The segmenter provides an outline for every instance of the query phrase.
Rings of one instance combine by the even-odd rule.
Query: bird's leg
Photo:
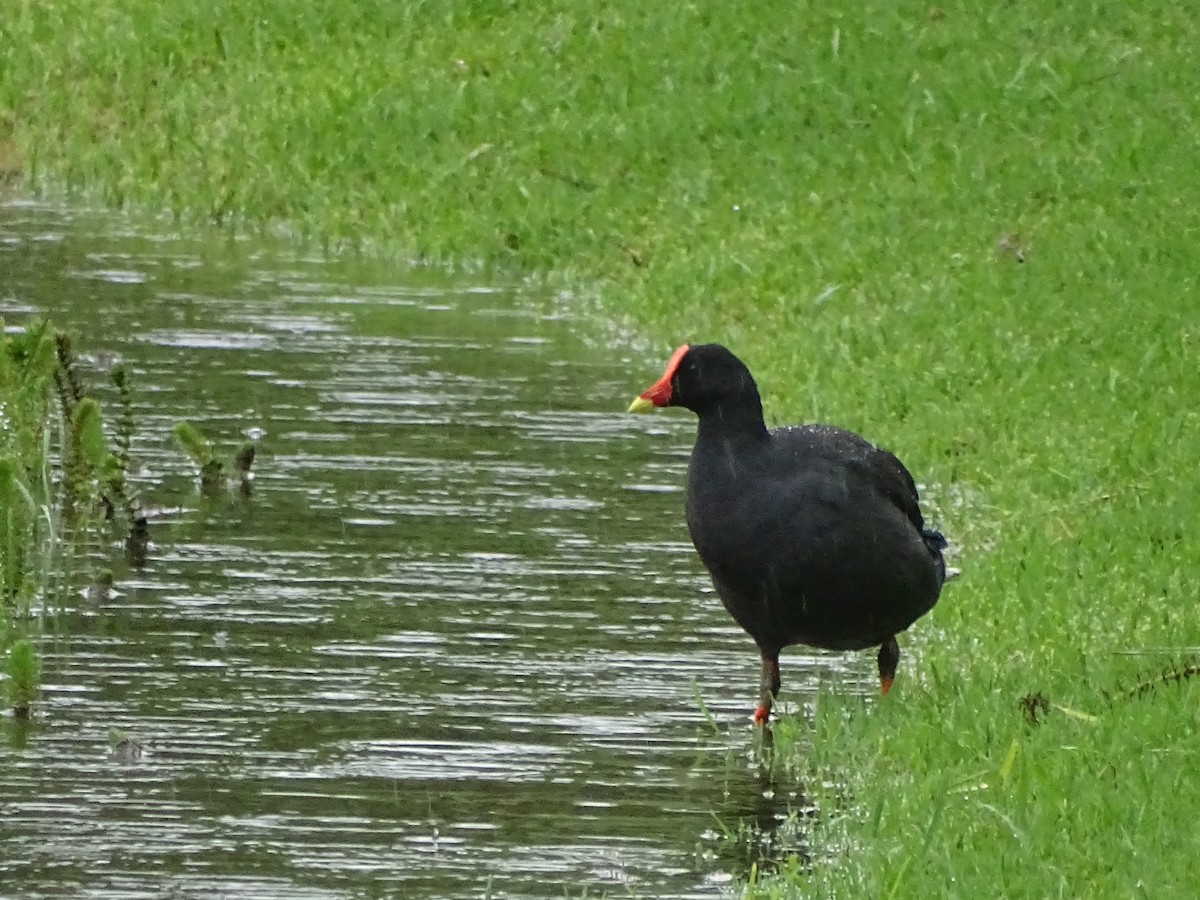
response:
[[[900,651],[895,636],[891,636],[880,646],[878,657],[878,665],[881,689],[881,693],[886,695],[890,689],[894,679],[900,658]]]
[[[759,703],[754,714],[754,721],[756,725],[764,725],[768,722],[773,704],[774,697],[778,694],[781,684],[777,652],[762,651],[762,673],[760,683],[760,694]]]

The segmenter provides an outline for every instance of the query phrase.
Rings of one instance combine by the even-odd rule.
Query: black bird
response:
[[[946,575],[943,535],[925,527],[913,478],[897,457],[848,430],[817,424],[766,429],[757,385],[746,366],[723,345],[683,345],[674,352],[661,378],[630,403],[630,413],[680,405],[696,413],[700,421],[687,477],[686,518],[693,543],[729,613],[756,642],[762,657],[762,674],[755,723],[766,724],[780,685],[778,657],[782,648],[796,643],[833,650],[855,650],[877,646],[881,690],[888,693],[901,655],[895,636],[935,606]]]

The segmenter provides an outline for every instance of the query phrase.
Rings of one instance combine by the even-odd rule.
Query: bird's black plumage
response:
[[[757,385],[745,365],[723,345],[707,344],[679,350],[661,380],[645,392],[639,406],[682,406],[695,412],[700,420],[687,478],[686,513],[691,538],[727,610],[758,644],[763,660],[763,680],[756,720],[765,721],[779,686],[778,653],[793,643],[843,651],[879,646],[880,677],[885,692],[890,685],[900,653],[894,638],[935,605],[945,578],[942,535],[925,527],[913,478],[897,457],[849,431],[821,424],[766,429]]]

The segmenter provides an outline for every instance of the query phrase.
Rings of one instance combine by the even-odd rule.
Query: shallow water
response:
[[[791,789],[768,781],[756,761],[749,719],[759,676],[755,651],[710,593],[683,526],[681,483],[695,423],[687,415],[624,416],[627,399],[656,376],[663,357],[582,342],[583,329],[526,288],[391,266],[311,259],[245,242],[207,242],[131,232],[122,224],[27,204],[0,206],[0,310],[10,328],[35,311],[74,331],[97,384],[114,357],[130,365],[137,406],[137,487],[157,514],[147,566],[116,571],[118,595],[103,603],[78,597],[45,645],[45,691],[33,728],[3,721],[8,746],[0,763],[0,894],[27,897],[405,897],[720,896],[735,872],[717,835],[718,825],[771,824],[786,813]],[[169,429],[186,417],[224,448],[261,433],[253,496],[202,504]],[[792,653],[786,663],[784,689],[795,696],[832,668],[848,679],[869,678],[869,665]],[[109,759],[109,728],[137,737],[146,751],[129,765]]]

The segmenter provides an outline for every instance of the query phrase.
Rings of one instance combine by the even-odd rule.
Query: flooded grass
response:
[[[602,320],[582,327],[651,350],[612,392],[617,400],[638,387],[647,364],[683,340],[721,340],[758,374],[772,422],[819,420],[851,428],[897,452],[915,473],[964,574],[911,634],[894,694],[879,704],[831,688],[777,734],[777,753],[794,752],[819,810],[817,843],[832,849],[835,865],[796,866],[747,890],[758,896],[1086,895],[1100,885],[1113,895],[1186,896],[1195,878],[1195,678],[1174,680],[1123,703],[1109,698],[1157,676],[1166,662],[1140,653],[1161,647],[1179,669],[1193,667],[1200,634],[1191,588],[1196,579],[1198,338],[1196,314],[1200,118],[1193,57],[1200,21],[1188,7],[851,4],[750,9],[616,3],[595,11],[567,4],[374,4],[243,7],[216,2],[178,9],[136,0],[24,6],[4,20],[0,164],[36,185],[234,227],[278,222],[331,246],[399,247],[417,259],[472,261],[554,277],[572,311],[600,298]],[[400,498],[373,480],[360,497],[386,503],[363,518],[440,508],[438,495]],[[680,504],[670,494],[641,509],[641,541],[652,547]],[[672,472],[629,476],[637,457],[614,454],[602,477],[670,487]],[[442,446],[407,452],[403,472],[421,483]],[[690,442],[662,423],[655,452],[678,455]],[[204,344],[204,323],[173,323],[172,340]],[[680,549],[669,543],[641,575],[652,580]],[[1031,726],[1022,700],[1042,696],[1051,708]],[[486,517],[486,506],[459,498],[462,518]],[[723,664],[742,665],[744,646]]]

